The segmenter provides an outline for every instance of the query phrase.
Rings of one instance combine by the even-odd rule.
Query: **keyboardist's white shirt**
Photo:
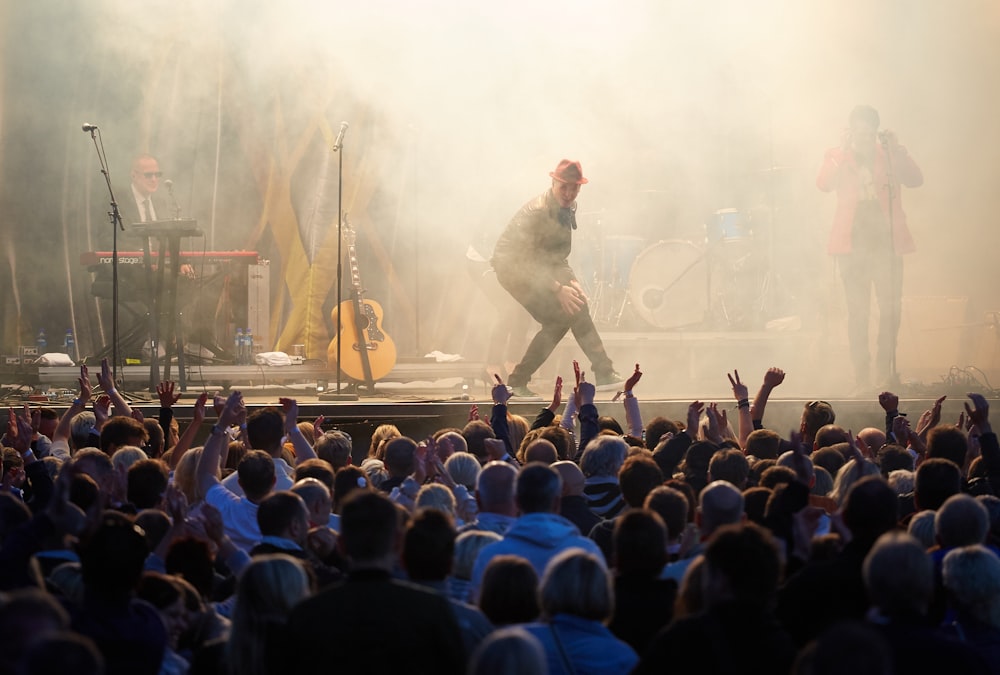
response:
[[[151,195],[148,197],[149,201],[149,216],[147,220],[145,204],[147,198],[142,196],[142,195],[136,188],[134,184],[130,184],[132,194],[136,204],[136,210],[140,217],[140,222],[155,221],[156,219],[155,209],[152,203]]]

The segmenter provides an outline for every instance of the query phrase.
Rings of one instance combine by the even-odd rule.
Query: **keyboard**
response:
[[[258,264],[259,254],[255,251],[181,251],[180,256],[182,262],[197,265],[203,262],[207,264],[218,264],[232,262],[244,265]],[[85,266],[97,266],[112,263],[112,251],[88,251],[80,254],[80,265]],[[143,251],[118,251],[118,265],[142,265],[144,262]],[[150,253],[151,259],[155,264],[159,256],[159,252],[153,249]]]

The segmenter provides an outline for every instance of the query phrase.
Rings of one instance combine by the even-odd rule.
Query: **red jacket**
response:
[[[816,181],[818,188],[825,192],[836,190],[838,198],[833,225],[828,243],[828,253],[835,255],[850,253],[852,244],[852,225],[859,197],[860,185],[857,162],[853,150],[837,147],[827,150]],[[912,236],[907,226],[906,217],[901,205],[900,184],[910,187],[919,187],[923,182],[922,172],[903,146],[897,145],[892,148],[892,166],[894,177],[892,211],[893,238],[895,254],[913,253],[915,247]],[[878,196],[885,219],[889,223],[889,198],[886,148],[877,144],[873,170],[873,180],[878,189]]]

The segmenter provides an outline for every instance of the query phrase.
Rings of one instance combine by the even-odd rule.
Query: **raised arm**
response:
[[[217,474],[223,450],[228,443],[229,438],[226,431],[239,417],[244,404],[241,392],[233,391],[228,398],[217,423],[213,426],[209,437],[204,446],[198,461],[195,474],[198,493],[202,499],[213,485],[220,484]]]
[[[208,393],[202,392],[196,401],[192,411],[193,418],[191,422],[185,429],[175,446],[165,453],[163,458],[167,463],[171,471],[175,468],[181,457],[190,449],[199,430],[205,418],[205,409]]]
[[[510,435],[508,419],[507,420],[508,408],[507,403],[511,395],[509,388],[503,383],[499,375],[495,375],[498,384],[494,385],[491,392],[493,404],[490,417],[490,425],[497,439],[503,442],[507,454],[513,457],[515,453]]]
[[[175,383],[172,381],[163,381],[156,385],[156,390],[160,404],[158,422],[164,437],[164,453],[170,449],[169,443],[170,437],[171,424],[173,417],[172,406],[177,403],[180,397],[180,393],[175,393]]]
[[[638,400],[634,394],[634,389],[642,377],[642,373],[640,369],[640,364],[636,363],[634,371],[625,383],[623,393],[624,397],[623,402],[625,412],[627,431],[628,434],[636,438],[641,438],[643,431],[643,424]]]
[[[98,377],[98,382],[106,394],[111,400],[114,407],[114,414],[131,417],[133,413],[132,409],[128,403],[116,388],[110,364],[106,357],[101,363],[101,371]]]
[[[738,372],[735,368],[733,374],[727,374],[732,387],[733,395],[737,402],[738,416],[738,439],[741,449],[745,449],[747,438],[754,428],[748,397],[748,387],[741,382]]]
[[[306,439],[297,425],[298,409],[297,400],[290,398],[279,398],[279,401],[282,406],[285,416],[285,431],[286,435],[292,443],[295,450],[295,458],[296,466],[309,459],[313,459],[317,457],[315,452]]]
[[[598,435],[598,414],[597,409],[593,402],[596,394],[595,384],[584,381],[584,375],[581,371],[577,389],[575,394],[579,402],[580,442],[577,452],[577,458],[581,455],[590,441]]]
[[[82,365],[80,369],[79,384],[79,394],[61,418],[53,434],[53,455],[64,460],[68,458],[70,454],[67,450],[65,457],[56,449],[61,446],[61,442],[57,447],[56,442],[61,440],[69,449],[70,432],[72,420],[77,414],[85,411],[92,395],[92,386],[89,380],[89,372],[86,365]]]
[[[782,369],[775,367],[771,367],[766,371],[760,388],[757,393],[750,409],[752,423],[753,429],[759,429],[764,427],[762,422],[767,402],[773,389],[781,384],[785,378],[785,374]]]

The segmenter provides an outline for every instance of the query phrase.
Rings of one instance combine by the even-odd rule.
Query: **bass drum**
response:
[[[636,314],[654,327],[665,329],[678,329],[702,323],[705,319],[707,307],[708,267],[704,250],[688,241],[678,240],[667,240],[655,243],[645,249],[636,259],[631,271],[629,287],[629,297]]]

